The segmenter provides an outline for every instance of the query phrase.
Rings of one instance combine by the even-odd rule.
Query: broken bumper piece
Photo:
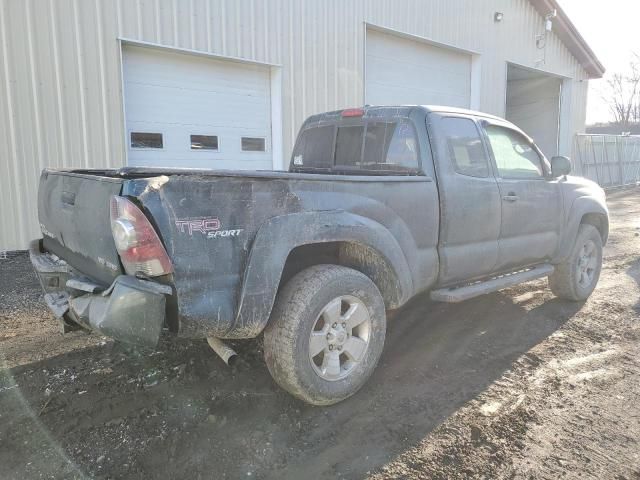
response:
[[[53,313],[64,322],[70,320],[78,324],[119,341],[140,346],[156,347],[165,321],[166,295],[172,295],[172,287],[126,275],[118,276],[109,288],[99,293],[85,293],[99,290],[98,286],[84,280],[78,280],[65,262],[40,250],[40,245],[38,241],[32,243],[30,250],[30,258],[45,293],[45,300]]]

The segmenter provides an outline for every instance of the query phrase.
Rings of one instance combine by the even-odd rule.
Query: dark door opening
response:
[[[516,125],[531,137],[549,159],[559,153],[560,109],[562,80],[555,76],[509,64],[507,74],[506,111],[505,118]]]

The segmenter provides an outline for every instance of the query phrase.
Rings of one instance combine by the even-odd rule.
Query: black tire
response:
[[[581,224],[579,228],[575,243],[569,256],[564,262],[555,266],[555,270],[553,274],[549,276],[549,285],[553,293],[558,297],[574,301],[584,301],[589,297],[595,288],[598,282],[602,266],[602,250],[603,248],[602,239],[599,232],[594,226],[587,224]],[[588,244],[594,247],[595,262],[592,271],[587,279],[583,281],[581,261],[583,250]]]
[[[374,370],[383,350],[386,331],[386,314],[383,299],[377,287],[367,276],[353,269],[335,265],[318,265],[306,269],[294,276],[278,294],[270,322],[264,331],[264,353],[267,366],[275,381],[284,389],[301,400],[314,405],[330,405],[342,401],[355,393],[362,387]],[[351,299],[358,305],[348,304],[344,308],[367,309],[366,331],[367,345],[360,355],[360,360],[347,365],[351,361],[345,350],[339,355],[337,370],[346,377],[329,380],[322,377],[321,369],[310,356],[311,333],[321,333],[325,330],[313,330],[325,322],[325,313],[330,305],[340,305],[340,312],[343,311],[343,298]],[[332,346],[332,353],[325,350],[318,354],[324,361],[324,355],[335,355],[338,348],[342,351],[343,345]],[[356,328],[350,334],[359,341],[358,334]],[[342,342],[347,334],[345,329],[345,334],[340,336]],[[328,323],[324,327],[329,329],[333,326]],[[340,365],[345,360],[345,366]]]

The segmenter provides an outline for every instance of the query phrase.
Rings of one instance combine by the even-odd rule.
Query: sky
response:
[[[607,70],[605,77],[609,74],[626,71],[633,52],[640,54],[640,0],[557,0]],[[601,98],[606,92],[606,82],[602,80],[591,80],[588,102],[587,124],[612,120],[606,102]]]

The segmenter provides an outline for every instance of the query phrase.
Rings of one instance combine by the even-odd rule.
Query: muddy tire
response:
[[[382,352],[386,333],[386,315],[383,299],[375,284],[366,276],[355,270],[335,265],[318,265],[306,269],[294,276],[278,294],[270,322],[264,333],[264,351],[266,364],[275,381],[284,389],[305,402],[315,405],[330,405],[342,401],[357,392],[365,383],[375,368]]]
[[[553,274],[549,276],[549,285],[553,293],[558,297],[574,301],[584,301],[590,296],[597,284],[600,275],[602,264],[602,239],[598,231],[594,226],[587,224],[581,224],[575,242],[570,255],[565,262],[557,265]]]

